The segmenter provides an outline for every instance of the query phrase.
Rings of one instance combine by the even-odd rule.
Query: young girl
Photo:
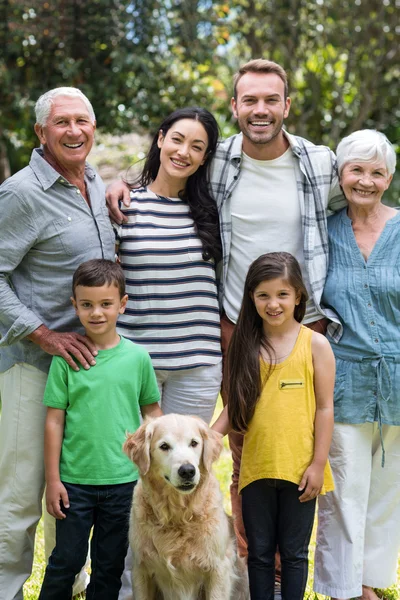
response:
[[[312,529],[317,495],[333,489],[333,480],[327,460],[333,426],[333,395],[335,368],[333,353],[325,337],[301,325],[305,312],[307,293],[297,260],[290,253],[276,252],[260,256],[250,267],[245,284],[243,302],[228,354],[229,401],[213,428],[225,435],[231,428],[244,434],[239,486],[242,497],[242,509],[249,550],[248,567],[252,600],[274,600],[275,549],[279,547],[281,558],[283,600],[303,600],[308,571],[308,547]]]

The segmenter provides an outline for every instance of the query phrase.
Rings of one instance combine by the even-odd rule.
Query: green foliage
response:
[[[344,135],[364,127],[378,128],[396,142],[400,137],[400,114],[397,85],[400,73],[399,48],[399,4],[393,0],[320,0],[305,2],[301,0],[233,0],[226,2],[203,0],[40,0],[31,3],[20,0],[0,0],[0,85],[3,92],[0,102],[0,155],[5,146],[14,171],[26,164],[31,149],[35,144],[32,128],[34,103],[42,92],[59,85],[73,85],[81,88],[93,102],[99,126],[106,131],[122,133],[134,129],[153,130],[164,116],[177,107],[199,104],[217,113],[223,135],[230,135],[233,125],[229,105],[233,73],[245,60],[262,56],[280,62],[289,73],[292,107],[287,123],[289,129],[317,143],[325,143],[333,148]],[[391,188],[393,197],[399,197],[400,181],[395,181]]]

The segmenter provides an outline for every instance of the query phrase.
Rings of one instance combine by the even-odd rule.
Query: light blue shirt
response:
[[[328,334],[336,359],[337,372],[334,397],[336,422],[353,424],[378,421],[380,425],[400,425],[400,212],[387,222],[367,261],[360,252],[352,228],[352,224],[345,209],[328,219],[329,247],[330,264],[321,304],[331,308],[336,312],[343,326],[341,337],[336,344]]]
[[[90,207],[77,187],[69,183],[43,158],[41,150],[35,149],[29,165],[5,181],[0,188],[0,372],[4,372],[18,362],[25,362],[47,373],[52,357],[26,337],[42,324],[53,330],[83,332],[70,301],[72,277],[75,270],[84,261],[95,258],[114,259],[115,238],[105,203],[105,189],[102,180],[88,164],[85,169],[85,181],[90,202]]]

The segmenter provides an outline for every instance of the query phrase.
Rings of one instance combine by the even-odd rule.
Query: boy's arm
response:
[[[148,417],[152,418],[156,418],[164,415],[160,407],[158,402],[155,402],[150,404],[140,406],[141,412],[143,418]]]
[[[211,427],[215,431],[216,431],[224,436],[228,434],[232,429],[229,422],[228,409],[226,405],[223,410],[218,417]]]
[[[45,430],[44,456],[46,479],[46,507],[49,514],[58,519],[63,519],[67,516],[61,510],[61,501],[67,509],[69,506],[69,498],[66,490],[60,479],[59,466],[64,429],[65,415],[65,410],[48,407],[46,417]]]
[[[323,335],[313,332],[312,341],[312,351],[314,370],[314,386],[316,401],[316,412],[314,430],[314,455],[311,463],[304,473],[298,489],[304,493],[298,498],[302,503],[314,498],[319,494],[323,485],[325,468],[331,443],[334,421],[333,398],[335,375],[335,359],[332,350],[328,341]]]

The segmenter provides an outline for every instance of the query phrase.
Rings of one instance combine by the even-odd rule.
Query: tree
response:
[[[27,8],[23,0],[1,0],[0,47],[4,48],[0,62],[0,84],[5,93],[1,101],[0,132],[0,181],[4,174],[5,155],[10,158],[13,171],[26,163],[33,145],[32,114],[33,103],[42,92],[57,85],[77,85],[93,101],[100,128],[120,133],[135,128],[154,129],[164,116],[177,107],[199,104],[215,112],[226,135],[233,131],[229,105],[233,74],[242,62],[260,56],[279,62],[288,72],[293,104],[287,124],[289,129],[317,143],[325,143],[334,148],[341,137],[356,129],[372,126],[386,133],[392,141],[400,138],[400,116],[397,85],[400,73],[400,49],[399,4],[393,0],[252,0],[232,0],[225,2],[206,0],[37,0],[34,8]]]

